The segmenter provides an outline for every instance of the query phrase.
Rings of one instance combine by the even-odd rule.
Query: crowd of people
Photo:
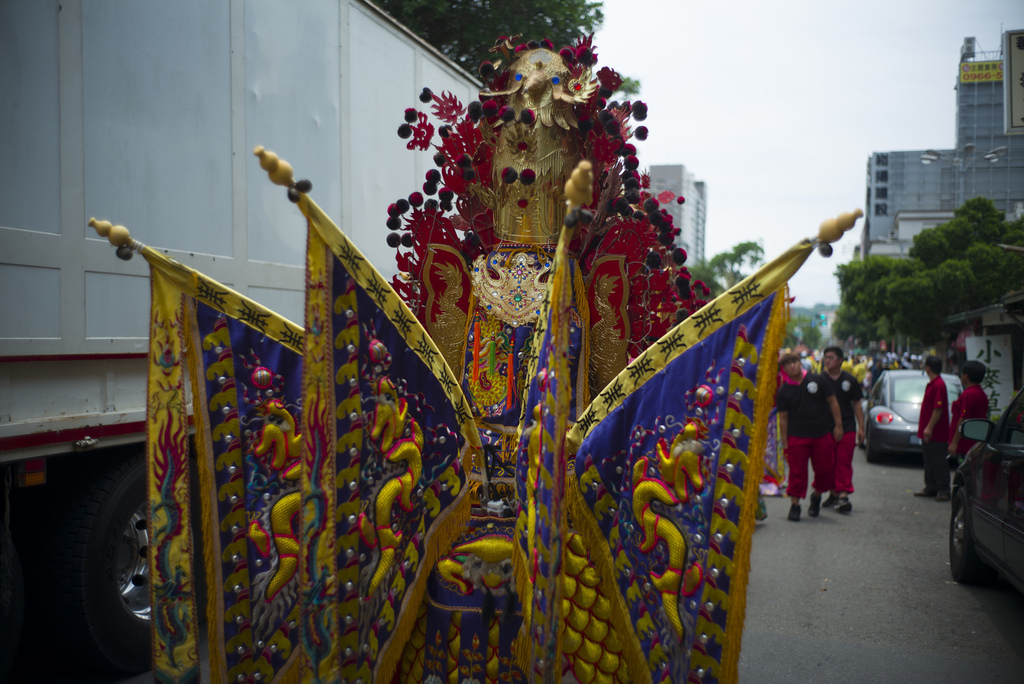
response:
[[[788,466],[788,484],[785,492],[791,502],[788,520],[799,521],[802,513],[801,501],[810,493],[807,514],[817,517],[824,506],[845,514],[852,511],[854,448],[863,443],[865,436],[864,391],[885,367],[871,367],[865,357],[855,364],[849,361],[840,347],[832,346],[824,349],[818,362],[806,354],[785,353],[781,356],[776,401],[776,439]],[[941,501],[950,501],[950,464],[967,453],[973,442],[960,436],[958,429],[962,420],[987,417],[988,400],[981,385],[986,369],[979,361],[968,361],[961,367],[962,394],[949,406],[947,387],[941,376],[942,361],[933,354],[917,359],[894,356],[888,363],[919,362],[928,379],[919,414],[918,435],[922,443],[924,467],[924,488],[914,495]],[[873,366],[883,363],[876,357]]]

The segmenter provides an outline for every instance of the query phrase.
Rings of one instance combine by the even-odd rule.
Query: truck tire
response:
[[[55,627],[50,636],[59,635],[61,647],[73,651],[67,659],[93,669],[141,672],[151,669],[150,607],[148,582],[146,465],[143,456],[113,462],[91,479],[82,482],[71,490],[66,506],[57,514],[43,569],[49,589],[42,599]]]
[[[6,681],[15,657],[20,639],[24,613],[24,588],[23,577],[19,558],[11,536],[4,524],[0,521],[0,682]]]

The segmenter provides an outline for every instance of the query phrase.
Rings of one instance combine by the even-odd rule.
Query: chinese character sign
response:
[[[967,359],[981,361],[986,367],[986,372],[982,387],[989,399],[989,418],[996,419],[1006,407],[1013,395],[1012,350],[1010,335],[994,335],[996,336],[972,337],[966,339]]]

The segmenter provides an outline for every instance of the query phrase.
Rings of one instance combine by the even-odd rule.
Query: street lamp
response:
[[[993,164],[1008,150],[1007,146],[998,146],[985,153],[975,153],[976,146],[972,143],[968,143],[959,151],[952,155],[944,154],[932,149],[924,151],[920,157],[921,163],[926,165],[941,161],[948,161],[954,166],[957,182],[957,190],[956,207],[962,206],[964,200],[966,171],[977,161],[983,159]]]

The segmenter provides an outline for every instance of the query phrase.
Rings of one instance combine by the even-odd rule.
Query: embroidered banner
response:
[[[729,627],[737,610],[742,625],[742,604],[764,440],[756,415],[765,398],[758,390],[759,369],[775,365],[776,344],[766,344],[777,294],[770,295],[665,366],[593,428],[576,455],[577,496],[594,517],[586,519],[584,529],[600,535],[604,575],[616,583],[653,681],[687,682],[692,672],[702,681],[730,680],[722,677]],[[752,476],[746,477],[748,455],[754,453]]]
[[[516,656],[521,668],[530,672],[531,681],[561,681],[562,603],[565,547],[568,532],[565,493],[567,462],[565,436],[572,411],[573,381],[570,365],[570,324],[573,319],[573,265],[567,254],[568,230],[563,229],[555,254],[553,272],[540,307],[535,342],[538,353],[533,361],[519,442],[516,475],[519,505],[518,522],[519,553],[516,558],[517,586],[524,609],[524,629],[516,645]]]
[[[772,404],[778,347],[784,329],[781,288],[809,255],[812,244],[804,241],[679,324],[626,367],[595,399],[571,430],[568,441],[577,447],[570,491],[573,519],[582,531],[607,593],[615,597],[612,613],[618,628],[626,622],[627,656],[640,651],[647,663],[642,674],[631,668],[631,675],[642,681],[736,681],[750,547],[769,414]],[[754,464],[747,478],[747,465],[752,453]]]
[[[298,611],[294,567],[299,446],[300,328],[221,284],[146,247],[141,250],[150,265],[153,290],[148,448],[150,476],[151,535],[150,556],[154,638],[154,678],[161,682],[198,682],[199,678],[190,524],[187,411],[184,389],[186,362],[191,380],[206,561],[208,635],[212,681],[216,684],[241,681],[282,682],[289,674]]]
[[[470,514],[465,461],[481,448],[472,413],[456,378],[433,341],[395,291],[313,201],[301,194],[298,205],[309,222],[303,429],[306,445],[302,485],[303,533],[299,562],[303,602],[303,682],[389,681],[400,661],[402,647],[412,633],[430,568],[465,528]]]

